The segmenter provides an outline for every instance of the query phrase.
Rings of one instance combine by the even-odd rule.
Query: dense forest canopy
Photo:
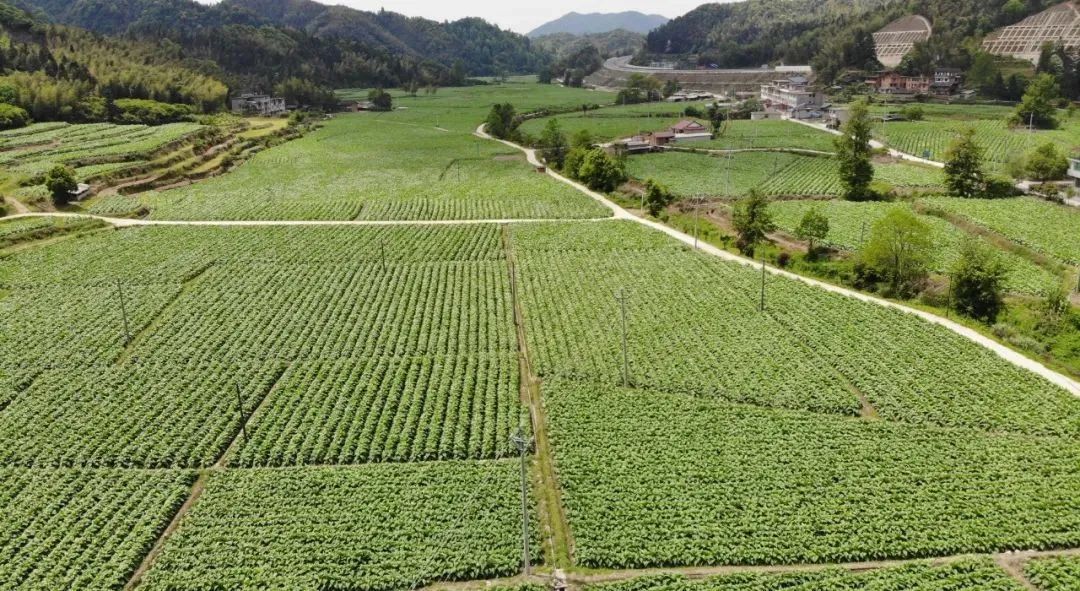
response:
[[[170,39],[198,58],[222,62],[225,77],[248,75],[228,65],[238,60],[217,58],[245,50],[267,49],[274,58],[286,55],[302,45],[303,58],[283,65],[289,72],[281,77],[262,81],[268,86],[298,74],[296,68],[309,68],[317,83],[355,85],[366,82],[357,76],[373,76],[367,83],[400,84],[413,81],[423,84],[450,83],[451,65],[459,61],[466,74],[476,76],[535,71],[552,60],[549,54],[532,46],[527,38],[473,17],[445,23],[420,18],[412,18],[388,11],[368,12],[341,6],[330,6],[309,0],[226,0],[210,6],[187,0],[15,0],[21,5],[52,21],[102,33],[141,38]],[[339,62],[349,62],[340,72],[336,66]],[[225,47],[205,47],[209,41]],[[422,74],[429,79],[413,80]]]
[[[1055,4],[1056,0],[874,0],[749,0],[730,4],[706,4],[652,31],[647,37],[647,54],[639,55],[639,60],[658,55],[692,55],[699,64],[716,64],[727,67],[757,67],[768,63],[813,64],[821,79],[830,80],[845,68],[863,68],[873,57],[872,33],[897,18],[912,14],[924,15],[934,24],[933,37],[919,49],[924,59],[927,55],[937,66],[969,67],[978,46],[976,40],[998,27],[1010,24]]]

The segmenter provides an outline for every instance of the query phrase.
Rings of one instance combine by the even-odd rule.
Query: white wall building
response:
[[[798,76],[786,79],[774,81],[768,84],[762,84],[760,92],[760,99],[767,110],[775,110],[788,113],[797,118],[810,111],[820,109],[824,104],[824,95],[809,87],[806,78]]]
[[[286,112],[285,98],[273,97],[265,95],[246,93],[237,98],[231,99],[232,113],[240,115],[248,115],[255,114],[263,116],[274,116],[282,114]]]

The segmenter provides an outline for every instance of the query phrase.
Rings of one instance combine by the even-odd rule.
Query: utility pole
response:
[[[526,436],[523,430],[520,426],[516,433],[512,436],[511,440],[518,449],[520,456],[521,484],[522,526],[523,570],[527,577],[530,573],[530,546],[527,491],[527,484],[526,453],[532,443],[532,438]]]
[[[123,322],[124,323],[125,339],[124,344],[127,345],[131,342],[131,336],[126,308],[126,304],[121,282],[118,278],[116,282],[122,314]]]
[[[238,406],[240,418],[240,424],[243,437],[245,442],[247,441],[245,413],[243,400],[240,387],[238,382],[234,382],[237,396]]]
[[[381,270],[385,275],[386,269],[385,242],[385,238],[380,238],[379,242],[380,248],[380,254]]]
[[[953,287],[953,278],[950,276],[948,276],[949,282],[947,290],[946,315],[946,319],[950,319],[951,302]]]
[[[761,271],[762,269],[761,282],[760,305],[760,310],[758,311],[764,312],[765,308],[766,300],[765,301],[766,293],[766,268],[764,254],[762,257],[762,264]]]
[[[627,341],[626,303],[626,298],[623,287],[617,291],[616,299],[620,302],[621,318],[621,341],[623,364],[623,387],[629,387],[628,366]]]

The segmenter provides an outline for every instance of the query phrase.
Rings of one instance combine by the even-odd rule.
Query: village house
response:
[[[881,73],[866,79],[866,84],[870,86],[876,93],[913,95],[918,94],[929,94],[931,82],[926,76],[906,76],[891,71]]]
[[[655,148],[665,146],[671,143],[712,139],[712,134],[707,126],[697,121],[688,119],[679,122],[666,130],[642,134],[614,142],[613,146],[627,153],[637,153],[651,151]]]
[[[669,102],[680,102],[706,100],[710,100],[716,97],[711,93],[700,91],[680,91],[673,94],[665,100]]]
[[[776,80],[770,83],[762,85],[760,91],[760,99],[766,110],[779,111],[795,118],[809,118],[811,114],[821,109],[824,105],[824,95],[810,88],[807,79],[801,76],[795,76],[782,80]]]
[[[1069,157],[1069,167],[1067,171],[1067,175],[1072,178],[1077,186],[1080,187],[1080,153],[1074,157]]]
[[[283,114],[287,112],[286,103],[285,98],[273,97],[266,95],[249,93],[245,93],[236,98],[232,99],[231,104],[233,113],[239,115],[249,115],[272,116]]]
[[[360,112],[372,110],[373,104],[369,101],[346,100],[340,102],[339,105],[340,110],[347,112]]]
[[[931,92],[936,95],[951,95],[957,92],[960,88],[963,78],[963,74],[962,70],[953,68],[937,68],[935,72],[930,88]]]

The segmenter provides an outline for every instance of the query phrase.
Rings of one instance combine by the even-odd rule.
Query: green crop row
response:
[[[743,573],[692,580],[679,575],[652,575],[615,583],[591,585],[586,591],[815,591],[838,590],[866,591],[882,589],[917,591],[1022,591],[1022,587],[989,559],[971,558],[939,565],[928,563],[916,563],[861,572],[854,572],[835,568],[813,571],[801,571],[765,574],[759,573]]]
[[[449,356],[344,360],[296,364],[283,378],[281,386],[272,393],[259,417],[248,428],[249,439],[244,442],[233,464],[248,466],[273,466],[364,463],[369,462],[491,458],[508,452],[511,436],[521,419],[516,358],[511,354],[483,356]]]
[[[758,312],[762,289],[761,271],[682,249],[655,248],[651,231],[621,222],[603,222],[605,226],[620,226],[622,248],[562,253],[550,250],[552,228],[538,224],[512,230],[518,258],[527,333],[537,372],[544,377],[563,376],[615,384],[622,382],[621,321],[617,292],[624,290],[627,303],[627,352],[629,381],[635,385],[764,405],[852,414],[860,412],[858,394],[864,395],[883,417],[908,422],[1044,434],[1078,434],[1080,401],[1033,374],[1020,369],[961,336],[905,313],[838,295],[792,280],[767,274],[765,284],[766,313]],[[568,230],[568,240],[578,234],[577,228]]]
[[[998,199],[994,200],[949,198],[940,197],[919,200],[924,205],[956,215],[1003,235],[1019,243],[1071,264],[1080,264],[1080,209],[1074,208],[1032,198]]]
[[[212,474],[198,503],[169,540],[144,581],[146,591],[181,589],[335,589],[343,591],[385,591],[416,588],[440,580],[492,578],[517,574],[521,566],[521,511],[517,460],[490,462],[459,462],[373,465],[354,467],[236,470]],[[535,540],[532,557],[541,559]]]
[[[1072,509],[1080,500],[1080,449],[1073,438],[1044,438],[922,426],[737,405],[652,390],[547,380],[543,391],[557,467],[574,541],[575,560],[583,566],[601,568],[637,568],[686,565],[819,563],[914,558],[1008,550],[1073,547],[1080,542],[1080,514]]]
[[[1028,578],[1044,591],[1071,591],[1080,588],[1080,557],[1074,556],[1056,558],[1036,559],[1029,562],[1025,567],[1024,571]]]
[[[54,591],[58,589],[121,589],[187,496],[195,474],[179,471],[80,470],[21,469],[0,468],[0,570],[0,588],[11,591]]]

